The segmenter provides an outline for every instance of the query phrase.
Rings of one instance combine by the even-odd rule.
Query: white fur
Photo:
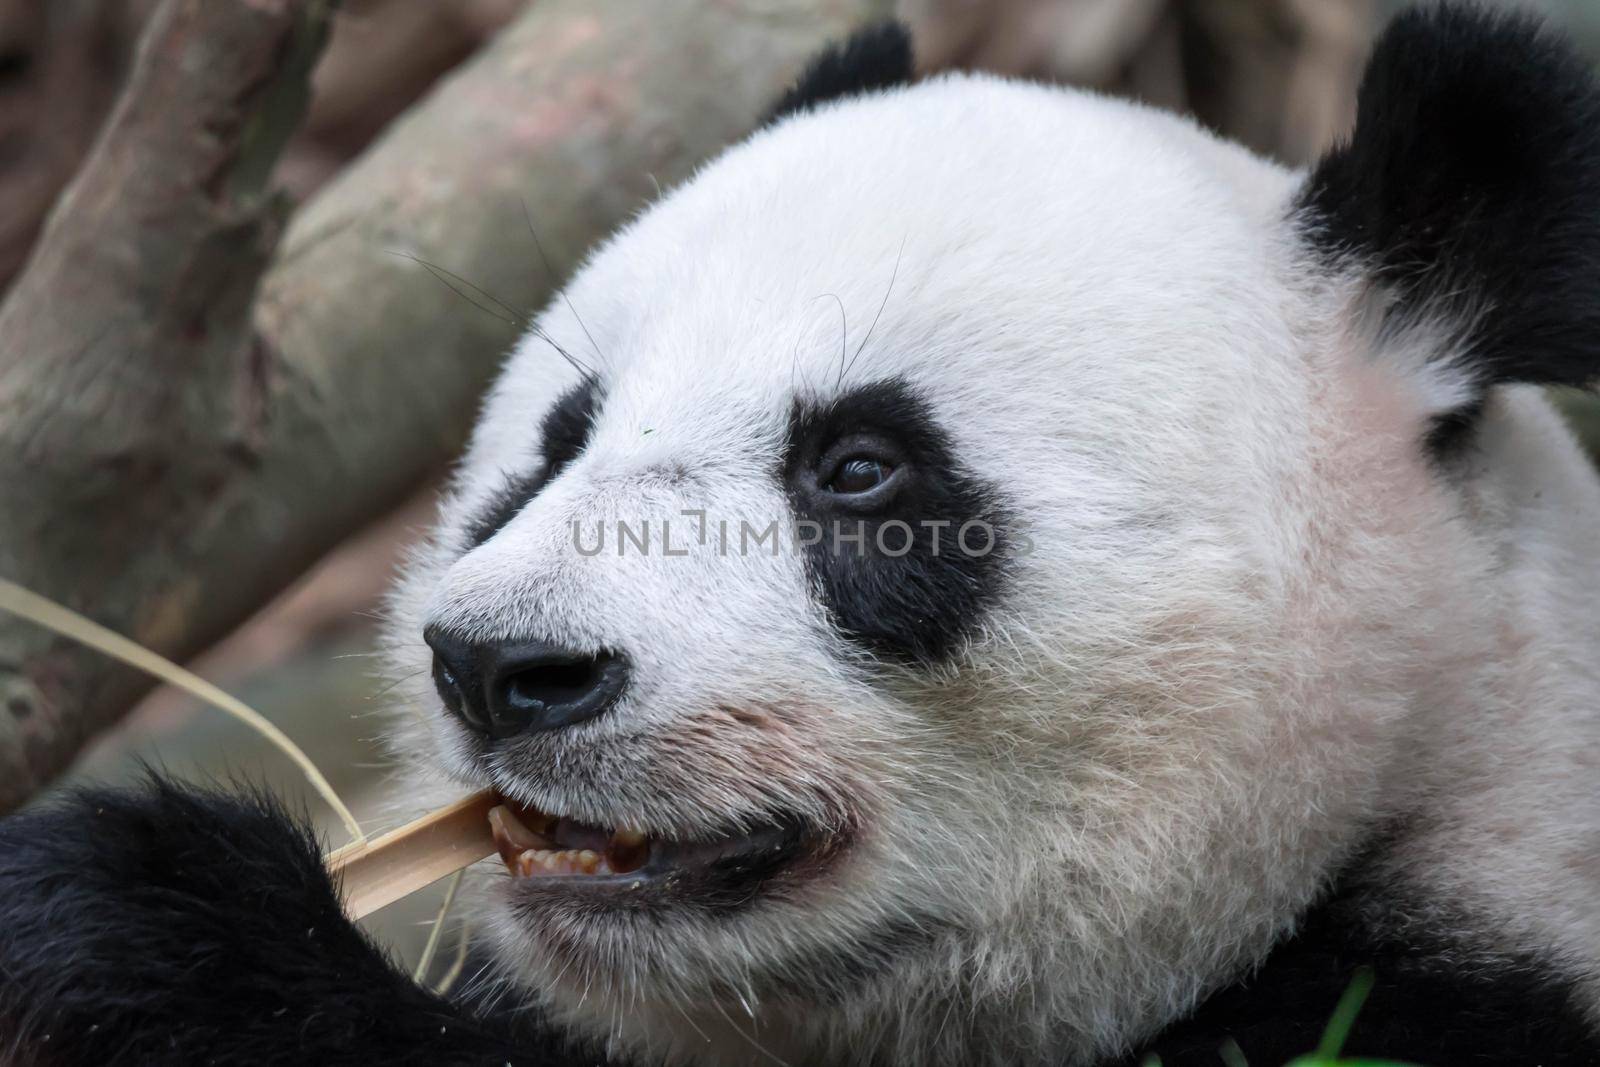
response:
[[[524,995],[622,1050],[675,1062],[1081,1063],[1149,1034],[1261,955],[1377,818],[1430,812],[1402,875],[1568,957],[1600,964],[1594,716],[1599,491],[1537,397],[1507,396],[1494,404],[1482,467],[1454,480],[1431,468],[1418,446],[1428,418],[1456,394],[1447,373],[1376,349],[1358,282],[1318,276],[1287,222],[1296,177],[1169,115],[1091,95],[974,77],[948,77],[786,121],[728,152],[605,244],[540,319],[541,329],[600,373],[608,394],[589,448],[494,538],[464,555],[463,524],[503,480],[535,463],[539,419],[577,375],[537,336],[518,346],[490,399],[433,543],[421,550],[394,602],[393,661],[414,709],[400,729],[418,797],[429,765],[481,786],[427,683],[423,624],[624,649],[636,663],[630,695],[609,715],[556,734],[494,768],[492,784],[550,811],[677,836],[711,831],[775,801],[829,819],[850,811],[863,831],[845,860],[805,890],[722,919],[513,921],[494,872],[481,903]],[[795,553],[723,555],[678,534],[680,508],[762,524],[789,511],[775,472],[792,400],[895,375],[923,390],[966,466],[998,486],[1032,535],[1003,600],[949,667],[926,673],[874,664],[833,632]],[[893,919],[928,927],[929,945],[864,983],[773,992],[787,961],[851,945]],[[570,520],[670,518],[684,557],[576,553]]]

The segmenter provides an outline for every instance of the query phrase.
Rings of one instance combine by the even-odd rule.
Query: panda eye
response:
[[[895,470],[893,466],[875,457],[864,455],[852,455],[843,461],[823,486],[827,491],[841,495],[855,495],[868,492],[887,482]]]
[[[896,442],[876,434],[858,433],[842,438],[823,451],[815,468],[817,489],[853,509],[876,508],[888,502],[907,472],[902,453]]]

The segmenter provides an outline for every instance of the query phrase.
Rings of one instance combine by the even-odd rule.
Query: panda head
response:
[[[1596,95],[1579,60],[1527,23],[1437,9],[1401,17],[1376,47],[1352,138],[1304,174],[1258,159],[1171,115],[1093,95],[972,75],[912,84],[904,35],[880,28],[821,58],[770,124],[644,212],[595,253],[516,350],[491,395],[438,527],[396,595],[393,653],[420,712],[405,748],[464,784],[493,786],[516,803],[502,837],[518,877],[494,877],[484,900],[502,961],[557,1019],[627,1047],[672,1056],[1002,1060],[1113,1049],[1171,1017],[1262,951],[1346,858],[1382,805],[1383,779],[1416,698],[1472,646],[1477,548],[1456,504],[1489,388],[1502,381],[1578,379],[1600,314],[1586,271],[1599,261]]]

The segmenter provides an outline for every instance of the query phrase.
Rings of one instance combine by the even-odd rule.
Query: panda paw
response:
[[[494,1023],[415,986],[344,916],[313,834],[268,797],[196,790],[156,777],[138,790],[87,790],[0,820],[0,1061],[44,1064],[577,1063],[545,1041],[524,1042]]]

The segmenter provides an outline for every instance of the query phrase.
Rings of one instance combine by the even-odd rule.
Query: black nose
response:
[[[612,707],[625,689],[629,671],[625,658],[611,653],[592,655],[541,642],[500,642],[474,643],[435,627],[428,627],[423,638],[434,649],[433,674],[437,690],[446,707],[472,729],[493,738],[558,729],[592,719]]]

